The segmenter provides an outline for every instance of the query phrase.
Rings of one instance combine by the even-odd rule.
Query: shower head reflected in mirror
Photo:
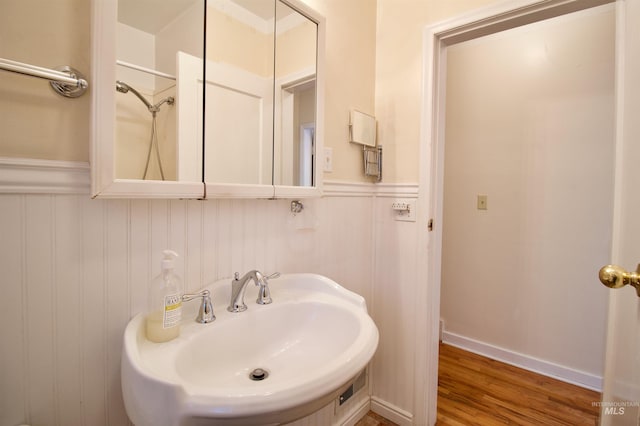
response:
[[[130,88],[126,83],[120,81],[116,81],[116,90],[121,93],[128,93],[128,92]]]
[[[168,97],[163,99],[154,105],[152,104],[140,93],[137,90],[126,83],[118,80],[116,83],[116,90],[121,93],[125,94],[129,92],[133,93],[137,97],[142,101],[150,112],[154,114],[160,110],[160,106],[165,103],[173,105],[175,101],[174,97]]]
[[[151,131],[145,167],[142,175],[142,179],[147,179],[149,175],[149,168],[152,158],[152,153],[155,153],[155,157],[161,180],[165,180],[164,172],[158,144],[158,140],[156,118],[156,113],[160,111],[160,106],[165,103],[169,105],[173,105],[175,101],[173,97],[170,96],[163,99],[154,105],[149,102],[145,97],[134,88],[122,81],[117,80],[116,83],[116,90],[120,93],[126,94],[130,92],[134,94],[147,108],[152,114],[151,127]]]

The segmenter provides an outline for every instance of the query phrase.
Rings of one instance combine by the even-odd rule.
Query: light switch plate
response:
[[[487,195],[484,195],[480,194],[478,195],[477,196],[477,209],[480,210],[487,210]]]
[[[324,148],[324,160],[323,171],[326,172],[332,172],[333,168],[332,167],[332,148]]]

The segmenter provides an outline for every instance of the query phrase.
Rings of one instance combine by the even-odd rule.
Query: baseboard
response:
[[[342,421],[341,426],[353,426],[366,415],[369,411],[371,407],[371,402],[369,398],[367,398],[362,401],[354,408],[352,410],[344,420]]]
[[[371,410],[376,413],[401,426],[411,426],[413,423],[413,415],[410,413],[383,400],[376,397],[371,397]]]
[[[603,381],[602,377],[533,357],[459,335],[446,331],[442,331],[442,342],[477,354],[543,375],[585,388],[600,392],[602,391]]]

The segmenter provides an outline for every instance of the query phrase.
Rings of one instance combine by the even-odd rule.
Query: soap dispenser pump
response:
[[[161,273],[152,280],[149,290],[149,303],[146,321],[146,336],[148,340],[159,343],[166,342],[178,337],[180,330],[180,325],[182,310],[182,286],[180,277],[174,272],[174,260],[178,257],[177,253],[171,250],[164,250],[161,265]]]

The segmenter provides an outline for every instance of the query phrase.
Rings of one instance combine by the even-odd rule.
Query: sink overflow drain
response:
[[[260,368],[256,368],[249,374],[249,378],[254,381],[259,381],[263,380],[267,378],[269,374],[267,370]]]

